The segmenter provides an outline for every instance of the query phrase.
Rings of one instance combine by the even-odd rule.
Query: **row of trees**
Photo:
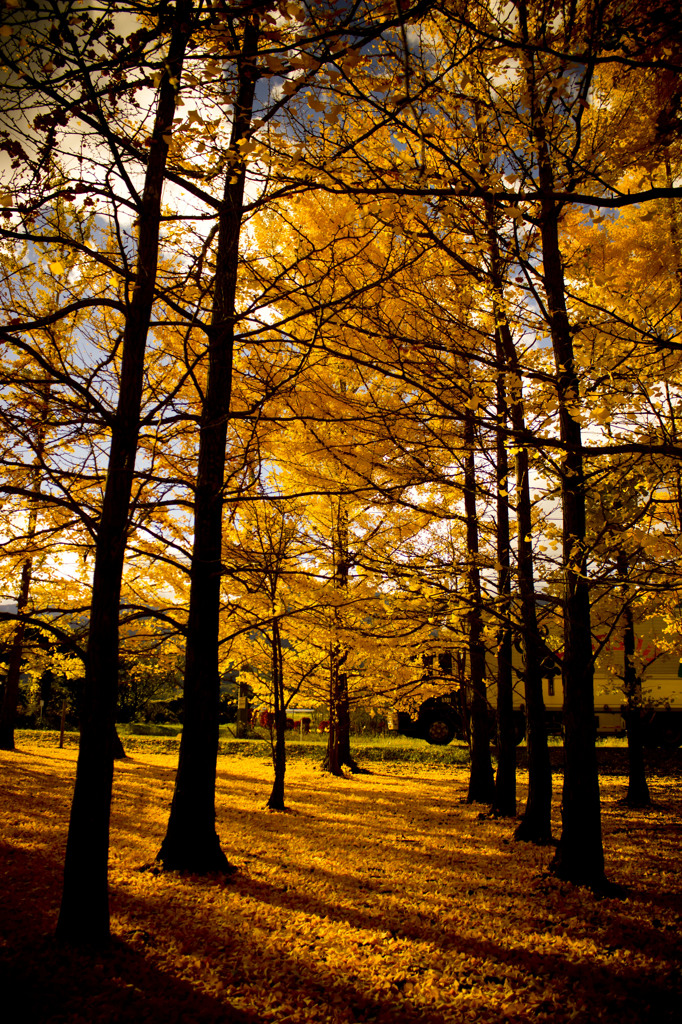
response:
[[[214,794],[220,670],[230,662],[260,675],[265,657],[281,736],[287,695],[325,676],[330,690],[330,770],[354,765],[348,744],[348,700],[368,692],[408,691],[421,681],[421,654],[465,650],[472,697],[471,797],[515,813],[511,646],[521,644],[531,786],[518,837],[541,842],[550,839],[551,782],[541,682],[550,659],[563,670],[566,730],[562,833],[553,867],[566,879],[605,885],[593,726],[593,632],[633,627],[645,606],[676,613],[679,487],[680,159],[680,14],[671,3],[625,4],[600,0],[497,3],[145,3],[85,5],[54,1],[10,9],[0,37],[2,145],[9,168],[2,204],[2,474],[5,590],[18,602],[5,689],[5,716],[13,714],[25,628],[37,624],[84,664],[80,747],[58,931],[62,939],[104,941],[108,935],[107,860],[120,634],[184,655],[184,725],[173,805],[159,858],[169,869],[230,870],[216,835]],[[489,648],[496,649],[500,757],[495,786],[490,759],[486,689]],[[272,806],[283,806],[284,748],[278,741]],[[633,696],[637,688],[629,638],[624,675]],[[72,625],[79,620],[88,642],[80,647]]]

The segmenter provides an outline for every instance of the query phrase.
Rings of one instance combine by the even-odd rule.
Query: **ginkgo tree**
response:
[[[665,487],[679,490],[678,382],[680,256],[678,35],[661,35],[654,17],[674,10],[653,0],[640,10],[604,1],[464,5],[284,3],[99,5],[49,4],[36,20],[14,6],[2,31],[2,145],[11,163],[0,236],[13,251],[2,293],[9,369],[3,377],[3,421],[27,443],[25,410],[50,388],[45,451],[3,449],[2,487],[25,519],[23,566],[44,508],[48,530],[74,515],[73,550],[95,549],[81,746],[59,935],[107,940],[106,859],[120,615],[139,626],[150,612],[185,646],[185,724],[172,811],[159,857],[168,868],[229,870],[214,827],[220,658],[253,629],[270,642],[270,673],[281,723],[287,648],[281,630],[302,631],[298,672],[331,682],[336,720],[329,761],[347,723],[347,697],[390,691],[379,664],[387,643],[399,650],[399,684],[420,685],[420,658],[446,637],[467,648],[474,699],[472,799],[494,799],[487,738],[487,646],[508,649],[512,630],[522,636],[532,784],[519,838],[550,839],[551,782],[540,688],[550,646],[541,636],[536,591],[542,586],[556,609],[567,708],[562,833],[553,868],[563,877],[599,887],[605,883],[593,725],[592,604],[596,591],[586,507],[601,478],[599,460],[635,454],[666,459]],[[270,576],[267,607],[241,617],[231,585],[227,523],[247,524],[249,501],[296,527],[298,588],[310,570],[306,610],[291,598],[282,610]],[[532,503],[531,472],[536,493],[562,510],[558,538]],[[504,523],[508,500],[516,506],[516,552]],[[450,566],[427,554],[446,534]],[[506,757],[506,806],[514,789],[513,764]],[[306,500],[304,513],[282,513],[285,503]],[[277,539],[253,514],[257,537]]]
[[[224,558],[232,599],[240,611],[230,618],[234,637],[229,643],[229,659],[238,665],[240,682],[250,683],[257,699],[265,697],[272,710],[272,752],[274,775],[273,787],[267,805],[270,810],[285,811],[285,791],[287,710],[291,702],[314,678],[326,659],[326,651],[321,652],[311,640],[310,611],[316,607],[307,559],[311,556],[302,529],[302,509],[295,502],[261,494],[247,504],[232,518],[224,549]]]
[[[598,791],[591,722],[593,704],[584,507],[587,482],[580,419],[582,409],[581,378],[575,364],[574,339],[566,272],[566,238],[560,226],[568,204],[590,202],[596,209],[613,208],[676,193],[669,181],[630,195],[623,189],[623,174],[639,157],[619,145],[626,117],[638,131],[645,121],[654,150],[658,118],[670,115],[674,94],[659,89],[654,109],[633,114],[632,89],[650,72],[662,39],[646,32],[639,44],[633,44],[635,17],[620,19],[609,4],[593,34],[586,33],[597,7],[585,2],[570,19],[557,7],[555,19],[544,6],[521,3],[503,9],[487,4],[476,5],[476,17],[462,19],[458,10],[444,6],[434,17],[436,33],[414,45],[395,32],[392,63],[361,58],[357,68],[329,84],[320,103],[333,104],[332,127],[322,125],[305,157],[322,189],[356,197],[373,215],[385,199],[386,209],[419,208],[419,198],[442,201],[457,196],[490,200],[521,229],[509,233],[508,251],[519,269],[531,316],[529,336],[551,341],[555,366],[548,374],[545,366],[546,396],[554,392],[558,437],[551,426],[534,444],[561,456],[554,464],[562,489],[564,580],[563,618],[565,633],[563,663],[567,686],[567,768],[564,778],[564,830],[555,865],[564,876],[601,885],[603,878]],[[487,63],[497,74],[487,78],[486,94],[481,95],[475,77],[463,76],[459,89],[445,93],[440,82],[453,80],[451,56],[468,48],[480,66]],[[484,102],[490,148],[485,157],[471,144],[475,126],[458,115],[463,99]],[[328,171],[317,158],[332,137],[343,132],[349,145],[345,165]],[[623,66],[629,67],[627,87],[612,106],[592,99],[603,89],[612,89],[613,78]],[[451,99],[442,130],[455,129],[455,143],[439,166],[445,148],[431,112],[446,103]],[[452,41],[438,64],[437,30]],[[590,843],[583,843],[585,813],[590,821]],[[381,153],[372,150],[383,131],[387,143]],[[344,110],[342,127],[337,127],[339,108]],[[576,48],[588,47],[577,59]]]
[[[124,104],[144,76],[104,93],[101,87],[101,65],[121,81],[120,42],[116,34],[114,5],[105,5],[93,16],[70,5],[53,9],[55,25],[47,17],[31,22],[19,8],[11,12],[1,45],[6,68],[3,90],[5,112],[30,94],[39,111],[30,126],[22,119],[23,146],[12,133],[3,133],[16,170],[10,196],[18,220],[2,230],[4,238],[23,239],[30,244],[51,243],[110,265],[108,257],[74,235],[50,224],[50,212],[62,193],[73,199],[69,178],[61,173],[57,138],[66,139],[72,116],[87,122],[95,142],[89,185],[95,195],[103,191],[115,224],[120,209],[134,209],[138,216],[137,253],[131,268],[124,245],[118,249],[131,289],[125,303],[95,294],[76,303],[74,309],[115,307],[120,311],[122,333],[120,375],[115,412],[109,416],[110,443],[106,483],[98,523],[85,683],[81,714],[81,745],[65,866],[64,892],[57,934],[64,940],[106,942],[109,935],[107,875],[109,812],[112,777],[112,743],[118,671],[118,608],[128,515],[138,437],[145,350],[155,292],[163,180],[184,55],[191,27],[192,3],[181,3],[168,22],[162,9],[149,25],[128,42],[142,55],[158,41],[164,51],[148,154],[137,163],[144,177],[139,189],[134,186],[127,170],[129,138],[119,141],[111,125],[120,125],[117,103]],[[37,328],[36,323],[20,323],[2,333],[6,344]],[[65,153],[77,176],[78,154]],[[57,258],[52,265],[53,273],[64,273],[65,265]],[[66,317],[72,310],[66,305],[54,319]],[[111,179],[117,179],[123,190],[117,194]],[[98,36],[97,48],[92,47],[93,33]]]
[[[263,206],[279,177],[275,172],[276,158],[289,144],[279,145],[280,110],[287,105],[287,98],[301,94],[323,65],[346,59],[356,42],[380,36],[387,22],[383,10],[371,7],[346,12],[341,23],[332,8],[248,4],[236,10],[224,11],[224,28],[219,25],[214,38],[223,67],[231,84],[219,79],[220,104],[232,103],[230,131],[215,167],[208,165],[209,181],[219,166],[222,173],[222,196],[210,204],[217,209],[215,267],[206,326],[208,368],[201,410],[197,478],[194,491],[193,546],[185,667],[185,718],[175,790],[167,832],[157,858],[167,867],[204,871],[230,869],[215,833],[214,797],[217,748],[218,654],[220,611],[221,543],[227,424],[231,416],[231,397],[235,341],[248,322],[248,311],[239,309],[236,302],[243,221],[250,205],[246,195],[247,159],[257,155],[261,162],[251,186],[260,194],[254,206]],[[264,95],[257,90],[258,82],[284,71],[281,90]],[[257,134],[264,127],[264,146]]]

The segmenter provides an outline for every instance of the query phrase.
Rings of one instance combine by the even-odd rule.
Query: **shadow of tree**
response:
[[[233,772],[221,768],[219,780],[220,829],[228,856],[242,867],[232,880],[133,872],[133,861],[159,823],[145,820],[146,810],[169,804],[174,770],[138,761],[117,771],[111,903],[117,941],[107,954],[89,954],[56,946],[49,937],[56,923],[73,763],[61,768],[41,755],[40,762],[3,775],[2,782],[22,842],[0,848],[2,907],[0,911],[0,984],[18,1000],[22,1020],[45,1024],[202,1022],[301,1021],[311,1019],[324,1021],[446,1024],[475,1018],[490,1024],[500,1021],[500,992],[506,993],[505,1021],[566,1020],[664,1024],[679,1020],[678,936],[653,923],[658,892],[652,879],[632,891],[627,906],[599,900],[544,875],[534,852],[503,845],[508,824],[477,821],[477,809],[461,805],[445,781],[393,775],[347,785],[291,779],[290,794],[297,813],[280,818],[255,805],[264,784],[241,765]],[[515,899],[525,910],[505,931],[505,915]],[[648,835],[646,814],[630,817],[633,832]],[[674,828],[661,863],[673,865]],[[654,956],[660,968],[652,978],[648,969]],[[646,956],[619,957],[646,947]],[[450,1000],[444,1009],[430,991]],[[238,792],[242,807],[229,802]]]

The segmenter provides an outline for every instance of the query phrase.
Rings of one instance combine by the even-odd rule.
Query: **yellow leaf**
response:
[[[58,260],[48,265],[50,270],[56,275],[62,275],[65,271],[65,266]]]

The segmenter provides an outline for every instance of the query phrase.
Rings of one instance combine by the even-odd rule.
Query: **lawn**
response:
[[[174,777],[175,755],[153,752],[149,744],[116,765],[112,819],[111,898],[114,944],[105,955],[62,950],[53,943],[76,749],[39,746],[24,737],[16,754],[0,753],[1,887],[0,911],[3,1009],[12,993],[16,1009],[4,1020],[56,1024],[222,1022],[402,1022],[597,1021],[630,1024],[679,1020],[682,888],[679,849],[682,801],[678,770],[652,778],[655,810],[627,811],[619,803],[625,779],[613,771],[602,778],[605,847],[610,878],[628,888],[625,899],[602,899],[557,881],[546,871],[552,850],[510,842],[511,823],[486,819],[482,807],[465,804],[468,771],[464,766],[390,761],[371,763],[373,773],[342,780],[323,774],[313,759],[293,758],[287,772],[288,815],[264,811],[272,778],[267,757],[220,756],[218,776],[218,828],[227,856],[240,870],[228,880],[143,871],[155,858],[164,830]]]

